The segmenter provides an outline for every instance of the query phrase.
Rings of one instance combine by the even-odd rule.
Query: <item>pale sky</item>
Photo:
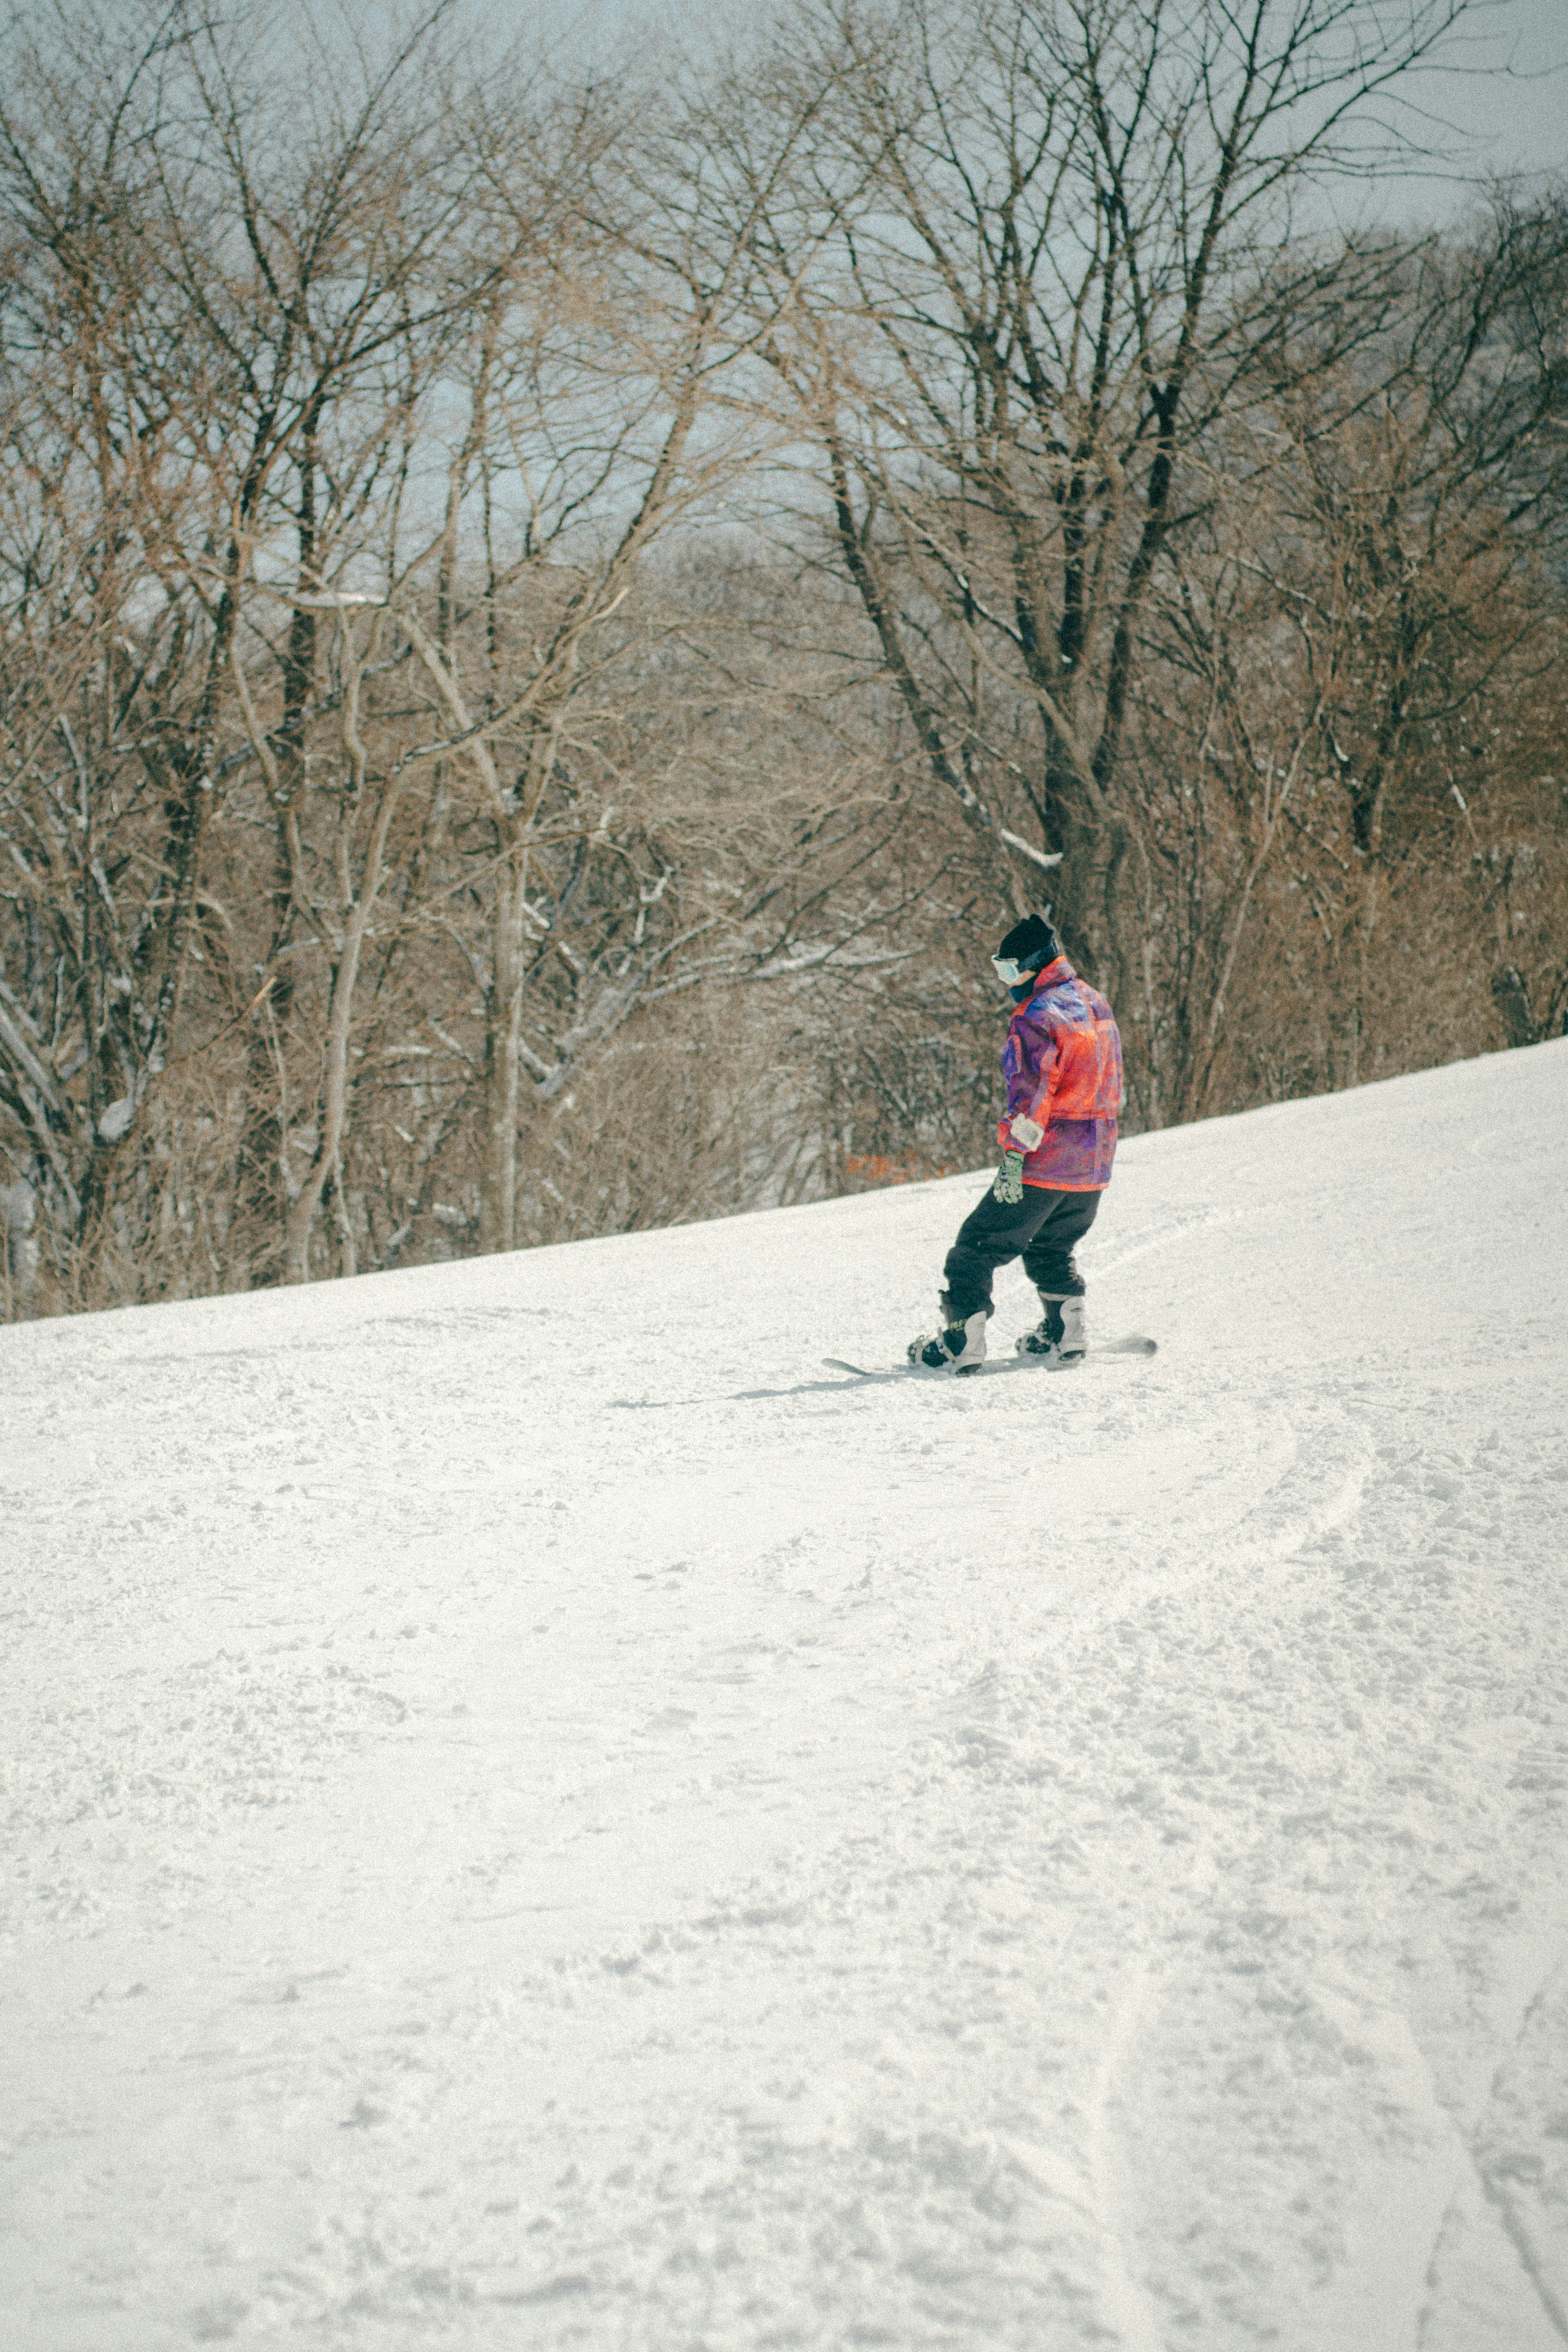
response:
[[[1432,119],[1431,142],[1447,149],[1447,172],[1458,177],[1488,173],[1522,176],[1536,186],[1568,175],[1568,0],[1496,0],[1496,5],[1477,11],[1459,52],[1463,69],[1425,72],[1411,85],[1410,96]],[[1436,176],[1409,184],[1410,210],[1429,213],[1448,208],[1462,193]]]
[[[1376,216],[1386,219],[1441,218],[1468,204],[1472,181],[1490,173],[1522,175],[1536,185],[1568,174],[1568,0],[1474,0],[1464,28],[1452,41],[1448,69],[1425,70],[1404,86],[1411,107],[1404,124],[1438,153],[1430,170],[1382,184],[1374,201]],[[587,47],[610,46],[642,25],[664,28],[696,54],[758,14],[756,0],[551,0],[537,19],[558,45],[575,37]],[[1383,0],[1390,18],[1397,15],[1398,0]]]

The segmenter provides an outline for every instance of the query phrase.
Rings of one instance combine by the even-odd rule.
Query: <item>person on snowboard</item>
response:
[[[1073,1248],[1091,1225],[1111,1176],[1124,1091],[1121,1039],[1108,1002],[1075,974],[1049,920],[1030,914],[1008,932],[992,964],[1015,1004],[1001,1060],[1008,1098],[998,1129],[1003,1160],[989,1190],[965,1221],[945,1262],[946,1288],[938,1295],[943,1328],[935,1338],[917,1338],[907,1349],[910,1364],[963,1374],[979,1370],[984,1360],[994,1272],[1019,1255],[1045,1308],[1042,1321],[1016,1343],[1018,1352],[1046,1358],[1052,1369],[1080,1363],[1087,1349],[1083,1281],[1074,1264]]]

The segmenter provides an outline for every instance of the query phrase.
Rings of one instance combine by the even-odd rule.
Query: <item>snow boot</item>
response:
[[[1081,1364],[1087,1351],[1088,1341],[1084,1302],[1082,1295],[1055,1295],[1040,1292],[1046,1312],[1040,1325],[1016,1341],[1017,1354],[1045,1360],[1049,1368],[1061,1369]]]
[[[957,1317],[948,1293],[939,1294],[938,1306],[943,1318],[943,1328],[934,1338],[919,1337],[909,1344],[906,1356],[912,1367],[950,1371],[962,1375],[979,1371],[985,1360],[988,1312],[983,1307],[966,1318]]]

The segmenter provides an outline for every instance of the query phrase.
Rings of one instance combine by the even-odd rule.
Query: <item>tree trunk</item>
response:
[[[334,970],[325,1056],[326,1064],[321,1129],[311,1169],[298,1194],[288,1205],[285,1227],[285,1282],[294,1284],[309,1280],[309,1251],[314,1224],[326,1183],[337,1172],[348,1108],[348,1071],[353,996],[369,908],[363,894],[346,923],[342,952]]]
[[[344,898],[341,948],[333,972],[325,1055],[325,1081],[321,1102],[321,1129],[311,1169],[299,1193],[288,1207],[285,1229],[285,1282],[297,1284],[309,1280],[309,1249],[314,1223],[329,1180],[342,1189],[341,1154],[349,1108],[348,1071],[354,998],[361,951],[381,885],[387,843],[402,787],[397,775],[384,782],[366,847],[358,895],[351,895],[349,842],[343,838],[340,854]],[[366,789],[367,753],[359,731],[359,701],[364,669],[379,648],[382,623],[378,615],[363,655],[347,644],[343,656],[342,736],[352,787],[340,823],[350,828]]]
[[[518,827],[511,827],[497,867],[493,927],[493,972],[487,999],[485,1074],[485,1139],[478,1245],[484,1253],[508,1251],[516,1247],[517,1176],[520,1034],[525,971],[524,936],[528,865],[528,845],[517,838]]]

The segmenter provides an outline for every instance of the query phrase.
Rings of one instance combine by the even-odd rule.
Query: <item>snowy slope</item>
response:
[[[746,2352],[765,2347],[1533,2352],[1568,2336],[1568,1043],[1132,1141],[1084,1255],[1096,1331],[1154,1330],[1159,1357],[955,1382],[840,1383],[822,1354],[890,1362],[923,1318],[973,1178],[783,1213],[335,1286],[0,1331],[6,1711],[0,2337],[12,2352],[151,2352],[193,2344]],[[1003,1277],[995,1341],[1033,1318],[1017,1270]]]

